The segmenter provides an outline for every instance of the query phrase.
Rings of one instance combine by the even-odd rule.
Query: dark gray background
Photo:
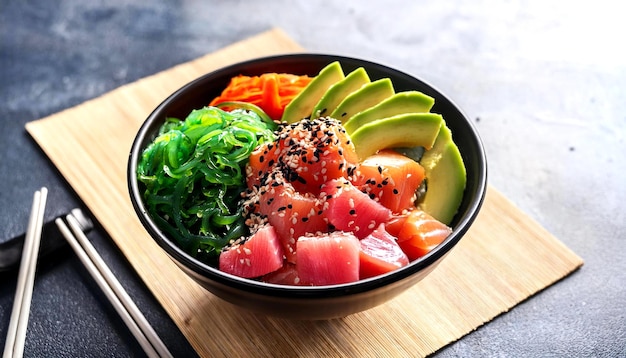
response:
[[[487,148],[491,184],[586,260],[583,268],[436,354],[443,357],[466,356],[626,356],[626,238],[626,165],[623,157],[626,152],[626,52],[622,50],[626,29],[621,8],[610,1],[389,1],[146,1],[32,1],[0,0],[0,233],[2,241],[25,231],[33,192],[44,185],[51,189],[46,217],[50,219],[82,204],[24,129],[26,123],[73,106],[135,80],[221,48],[276,26],[311,51],[360,57],[392,66],[426,80],[455,100],[475,122]],[[71,252],[66,249],[39,267],[25,351],[26,356],[139,356],[143,354],[119,318]],[[105,233],[99,227],[89,236],[176,356],[189,356],[193,351]],[[0,275],[0,338],[4,343],[16,282],[14,273]]]

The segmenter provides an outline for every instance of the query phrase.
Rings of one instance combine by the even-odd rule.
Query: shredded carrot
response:
[[[220,103],[237,101],[251,103],[261,108],[268,116],[274,120],[280,120],[284,111],[285,106],[313,79],[309,76],[280,73],[268,73],[258,76],[248,76],[240,75],[232,78],[226,89],[217,97],[210,102],[211,107]]]
[[[282,117],[282,108],[280,107],[279,86],[276,74],[271,74],[264,77],[265,81],[263,81],[263,102],[261,106],[271,118],[275,119]]]

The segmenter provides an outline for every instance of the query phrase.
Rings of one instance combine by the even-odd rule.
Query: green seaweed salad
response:
[[[231,111],[226,111],[216,107],[209,107],[193,110],[185,120],[167,118],[154,140],[143,152],[137,170],[138,179],[144,186],[143,196],[148,212],[160,228],[176,241],[181,249],[200,260],[210,262],[217,259],[221,250],[230,240],[248,234],[242,213],[241,194],[246,188],[245,166],[251,153],[258,145],[275,139],[274,130],[276,126],[263,111],[250,104],[226,103],[222,106],[240,107]]]

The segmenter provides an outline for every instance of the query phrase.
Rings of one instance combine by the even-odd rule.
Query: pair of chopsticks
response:
[[[82,263],[104,293],[138,342],[148,357],[172,357],[170,352],[97,252],[84,233],[77,217],[70,213],[65,218],[68,225],[61,218],[57,218],[55,222],[60,231],[77,255]],[[34,194],[33,206],[24,245],[12,315],[4,351],[3,358],[22,357],[34,283],[34,278],[43,224],[43,219],[47,196],[47,189],[43,188]]]
[[[44,187],[34,193],[33,202],[27,230],[24,243],[18,276],[17,288],[14,301],[5,347],[3,354],[3,358],[16,357],[22,357],[23,354],[26,332],[30,311],[36,266],[41,237],[43,222],[48,190]]]
[[[66,216],[67,223],[71,229],[71,231],[61,218],[57,218],[55,222],[59,229],[79,258],[82,263],[104,293],[143,349],[148,357],[173,357],[154,330],[97,252],[84,233],[77,219],[71,213]]]

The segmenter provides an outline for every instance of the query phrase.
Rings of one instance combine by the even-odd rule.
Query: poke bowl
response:
[[[461,240],[480,211],[487,187],[487,166],[483,145],[473,124],[451,100],[426,82],[398,70],[362,59],[324,54],[288,54],[255,59],[228,66],[199,77],[170,95],[151,113],[140,128],[131,147],[128,164],[128,189],[134,209],[146,231],[184,273],[217,297],[248,310],[281,318],[315,320],[342,317],[376,307],[403,293],[429,274]],[[293,140],[294,133],[315,133],[316,146],[332,142],[338,155],[331,158],[327,147],[309,151],[285,147],[302,140]],[[222,126],[202,132],[198,126],[214,124],[213,118],[242,118],[252,134],[242,134],[239,127],[227,136]],[[402,180],[392,177],[382,163],[399,155],[417,171],[402,172]],[[263,95],[281,85],[284,76],[290,84],[303,80],[298,89],[282,99]],[[255,80],[256,90],[227,92],[237,80]],[[235,153],[240,157],[239,166],[217,174],[206,166],[228,168]],[[409,94],[420,108],[404,108]],[[190,193],[197,193],[210,206],[201,206]],[[201,161],[209,152],[227,156]],[[380,257],[380,244],[395,253],[391,261],[387,250]],[[414,227],[432,227],[429,233],[415,233]],[[188,163],[192,162],[201,167],[197,176]],[[252,141],[246,154],[240,154],[246,141]],[[226,199],[238,204],[226,212]],[[236,146],[223,147],[221,141],[230,141]],[[258,82],[268,73],[273,79]],[[321,262],[326,256],[338,262]],[[168,142],[175,143],[174,149],[164,147]],[[327,136],[340,138],[330,142]],[[439,234],[437,242],[428,242]],[[190,183],[190,176],[200,179]],[[200,142],[208,144],[198,150]]]

